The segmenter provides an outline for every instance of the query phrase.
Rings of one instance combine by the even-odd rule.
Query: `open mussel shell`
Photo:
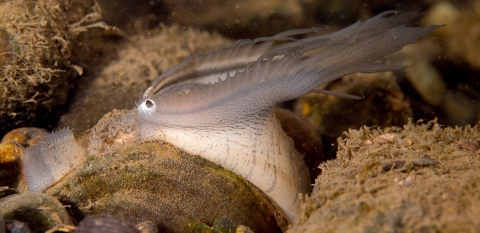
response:
[[[53,187],[47,189],[47,193],[59,198],[62,202],[70,204],[72,212],[76,213],[76,218],[98,214],[111,214],[121,217],[134,224],[146,221],[152,221],[161,231],[174,232],[188,232],[195,223],[202,222],[211,226],[218,217],[227,216],[238,224],[247,226],[256,232],[274,232],[286,229],[287,222],[281,213],[263,193],[251,185],[246,180],[223,168],[197,156],[187,154],[165,143],[153,142],[143,142],[120,147],[104,154],[94,155],[87,155],[87,160]]]

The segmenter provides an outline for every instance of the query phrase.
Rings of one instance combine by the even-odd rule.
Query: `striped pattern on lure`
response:
[[[302,29],[283,32],[273,36],[251,40],[240,40],[227,47],[223,47],[207,53],[190,56],[178,65],[169,69],[156,79],[145,92],[141,102],[137,107],[137,131],[142,139],[159,139],[164,140],[192,154],[196,154],[242,176],[261,189],[277,203],[292,221],[299,210],[298,193],[309,193],[311,182],[305,164],[293,147],[292,140],[285,135],[274,116],[273,107],[280,102],[294,99],[309,92],[313,92],[318,87],[348,74],[359,72],[366,73],[381,72],[401,69],[405,66],[392,66],[374,62],[421,38],[440,26],[433,25],[425,28],[411,27],[405,25],[418,17],[420,13],[387,11],[364,22],[358,22],[342,30],[329,34],[311,36],[298,40],[293,37],[314,32],[319,29]],[[278,45],[276,41],[288,41]]]

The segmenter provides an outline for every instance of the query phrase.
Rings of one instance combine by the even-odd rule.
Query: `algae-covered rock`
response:
[[[470,127],[441,128],[434,120],[427,124],[417,125],[410,123],[401,128],[394,127],[382,129],[363,128],[359,130],[349,130],[339,141],[337,159],[328,161],[321,166],[322,175],[317,179],[311,199],[307,199],[302,216],[297,224],[288,232],[460,232],[476,232],[480,226],[477,211],[480,201],[480,171],[479,150],[465,149],[464,145],[477,144],[480,140],[480,126]]]
[[[1,1],[0,6],[0,120],[0,135],[11,129],[24,125],[31,125],[36,122],[47,121],[48,116],[52,116],[54,108],[66,103],[71,79],[83,72],[81,68],[83,57],[78,56],[78,52],[89,46],[81,41],[81,36],[92,27],[102,27],[106,29],[106,25],[91,24],[100,18],[100,10],[93,0],[78,1],[43,0],[37,1],[21,0],[19,1]]]

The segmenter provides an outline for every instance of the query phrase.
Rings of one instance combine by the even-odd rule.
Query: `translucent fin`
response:
[[[345,93],[334,92],[332,91],[320,89],[315,89],[310,92],[312,93],[320,93],[335,96],[350,99],[357,100],[361,100],[362,98],[360,96],[352,95]]]

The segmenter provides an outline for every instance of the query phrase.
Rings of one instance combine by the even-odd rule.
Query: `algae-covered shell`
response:
[[[248,226],[256,232],[269,232],[276,231],[279,224],[275,218],[275,212],[270,201],[259,191],[253,188],[243,179],[233,173],[222,168],[197,156],[193,156],[180,151],[165,143],[147,142],[138,144],[134,144],[97,156],[91,155],[87,156],[87,161],[61,181],[45,192],[57,197],[64,203],[69,203],[84,216],[96,214],[111,214],[122,217],[133,223],[145,221],[152,221],[161,229],[165,229],[169,232],[189,232],[189,224],[201,221],[211,225],[217,217],[228,216],[239,224]]]
[[[284,215],[267,196],[244,179],[221,167],[198,156],[185,153],[167,143],[157,142],[135,142],[134,136],[121,145],[113,143],[118,137],[134,132],[134,111],[115,111],[105,116],[97,125],[79,138],[78,142],[87,149],[86,161],[76,166],[74,170],[59,182],[45,191],[56,197],[63,203],[68,203],[76,214],[77,221],[83,217],[98,214],[109,214],[121,217],[134,224],[151,220],[161,231],[172,232],[189,232],[194,225],[200,221],[211,226],[218,217],[227,216],[238,224],[247,226],[256,232],[275,232],[286,229],[288,222]]]
[[[14,140],[10,140],[0,143],[0,187],[5,186],[15,189],[20,192],[23,192],[26,188],[26,182],[24,173],[22,167],[22,163],[21,159],[25,152],[23,148]]]

